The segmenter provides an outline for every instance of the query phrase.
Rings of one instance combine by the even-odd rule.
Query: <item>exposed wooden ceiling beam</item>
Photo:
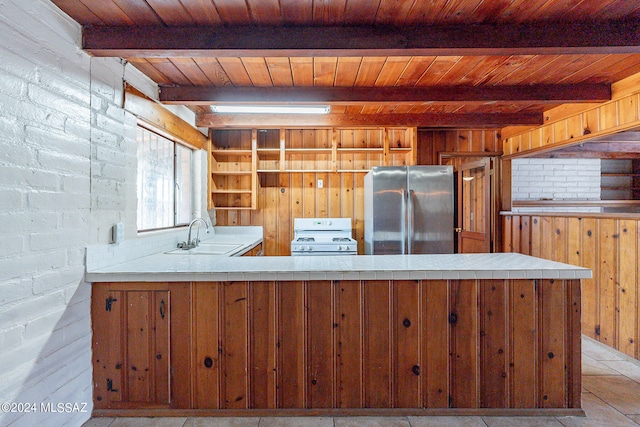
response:
[[[527,85],[505,86],[457,86],[435,87],[281,87],[225,87],[203,86],[165,86],[160,89],[160,102],[171,104],[190,104],[195,105],[229,103],[291,103],[312,104],[327,103],[348,105],[377,104],[390,102],[412,104],[426,102],[463,102],[467,103],[501,101],[513,103],[555,103],[602,102],[611,100],[611,86],[607,84],[577,84],[573,85]]]
[[[233,27],[131,27],[85,26],[82,31],[82,48],[95,56],[128,57],[208,57],[287,56],[304,57],[337,56],[377,56],[436,55],[455,56],[459,55],[588,54],[640,53],[640,20],[577,23],[545,22],[515,25],[481,24],[472,25],[391,27],[383,26],[324,26],[266,27],[251,26]]]
[[[126,83],[124,98],[124,109],[134,114],[137,118],[146,122],[150,123],[196,148],[202,149],[207,147],[207,137],[193,127],[178,116],[168,110],[157,102],[151,99],[130,85]]]
[[[373,126],[398,126],[480,128],[498,128],[510,124],[517,124],[537,126],[543,123],[543,113],[436,113],[380,114],[330,114],[324,115],[302,114],[227,114],[199,113],[196,119],[196,126],[201,127],[221,128],[234,127],[315,127]]]

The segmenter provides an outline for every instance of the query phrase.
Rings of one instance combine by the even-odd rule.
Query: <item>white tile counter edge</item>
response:
[[[266,257],[230,257],[207,255],[171,255],[159,253],[104,268],[86,270],[87,282],[96,282],[223,281],[290,281],[313,280],[394,280],[483,279],[584,279],[593,277],[589,269],[515,253],[411,255],[308,256],[292,257],[288,256]]]
[[[94,245],[86,247],[86,271],[94,271],[130,262],[140,258],[154,255],[177,248],[178,242],[187,240],[187,227],[177,229],[161,230],[152,232],[140,233],[136,238],[128,239],[119,244],[99,245]],[[202,230],[199,235],[202,242],[231,243],[244,245],[238,251],[245,252],[263,241],[263,226],[216,226],[211,228],[209,235]]]

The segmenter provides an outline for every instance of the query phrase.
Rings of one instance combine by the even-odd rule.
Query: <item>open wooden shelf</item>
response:
[[[211,154],[218,157],[223,156],[250,156],[253,154],[252,150],[238,149],[217,149],[215,150],[211,150]]]
[[[367,173],[372,167],[412,165],[416,163],[416,148],[417,128],[383,128],[264,129],[220,129],[211,131],[209,153],[209,208],[222,209],[257,209],[257,198],[258,174],[299,173]],[[233,193],[242,197],[233,198]]]
[[[231,130],[212,130],[210,134],[208,166],[209,174],[209,198],[208,207],[218,209],[256,209],[256,158],[256,141],[257,135],[255,129],[233,129]]]
[[[287,148],[284,150],[286,155],[288,153],[295,154],[331,154],[333,149],[329,148]]]
[[[640,187],[634,186],[601,186],[601,189],[604,190],[614,190],[618,191],[631,190],[640,190]]]
[[[252,190],[243,190],[223,189],[215,189],[211,191],[214,194],[251,194]]]
[[[601,161],[601,181],[600,185],[601,193],[601,198],[607,200],[615,199],[630,200],[640,200],[640,160],[636,159],[605,159]]]
[[[289,173],[304,173],[308,172],[317,173],[326,173],[335,172],[334,170],[330,169],[315,169],[312,171],[301,169],[286,169],[282,172]]]
[[[253,210],[256,208],[251,207],[233,206],[215,206],[215,209],[224,210]]]
[[[281,150],[279,149],[256,149],[256,154],[261,157],[279,157],[281,154]]]
[[[215,171],[211,171],[212,176],[213,175],[238,175],[242,176],[243,175],[251,175],[253,171],[241,171],[233,170],[229,171],[223,170],[217,170]]]
[[[337,148],[337,153],[352,153],[356,154],[361,153],[367,154],[372,153],[384,153],[384,148]]]

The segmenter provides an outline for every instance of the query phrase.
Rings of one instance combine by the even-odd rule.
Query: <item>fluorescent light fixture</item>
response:
[[[321,106],[275,105],[211,105],[211,111],[215,113],[255,113],[288,114],[328,114],[330,110],[330,106]]]

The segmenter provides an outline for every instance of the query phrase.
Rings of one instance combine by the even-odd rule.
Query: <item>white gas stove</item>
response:
[[[294,239],[291,243],[291,256],[317,255],[357,255],[357,241],[352,238],[351,218],[294,218]]]

